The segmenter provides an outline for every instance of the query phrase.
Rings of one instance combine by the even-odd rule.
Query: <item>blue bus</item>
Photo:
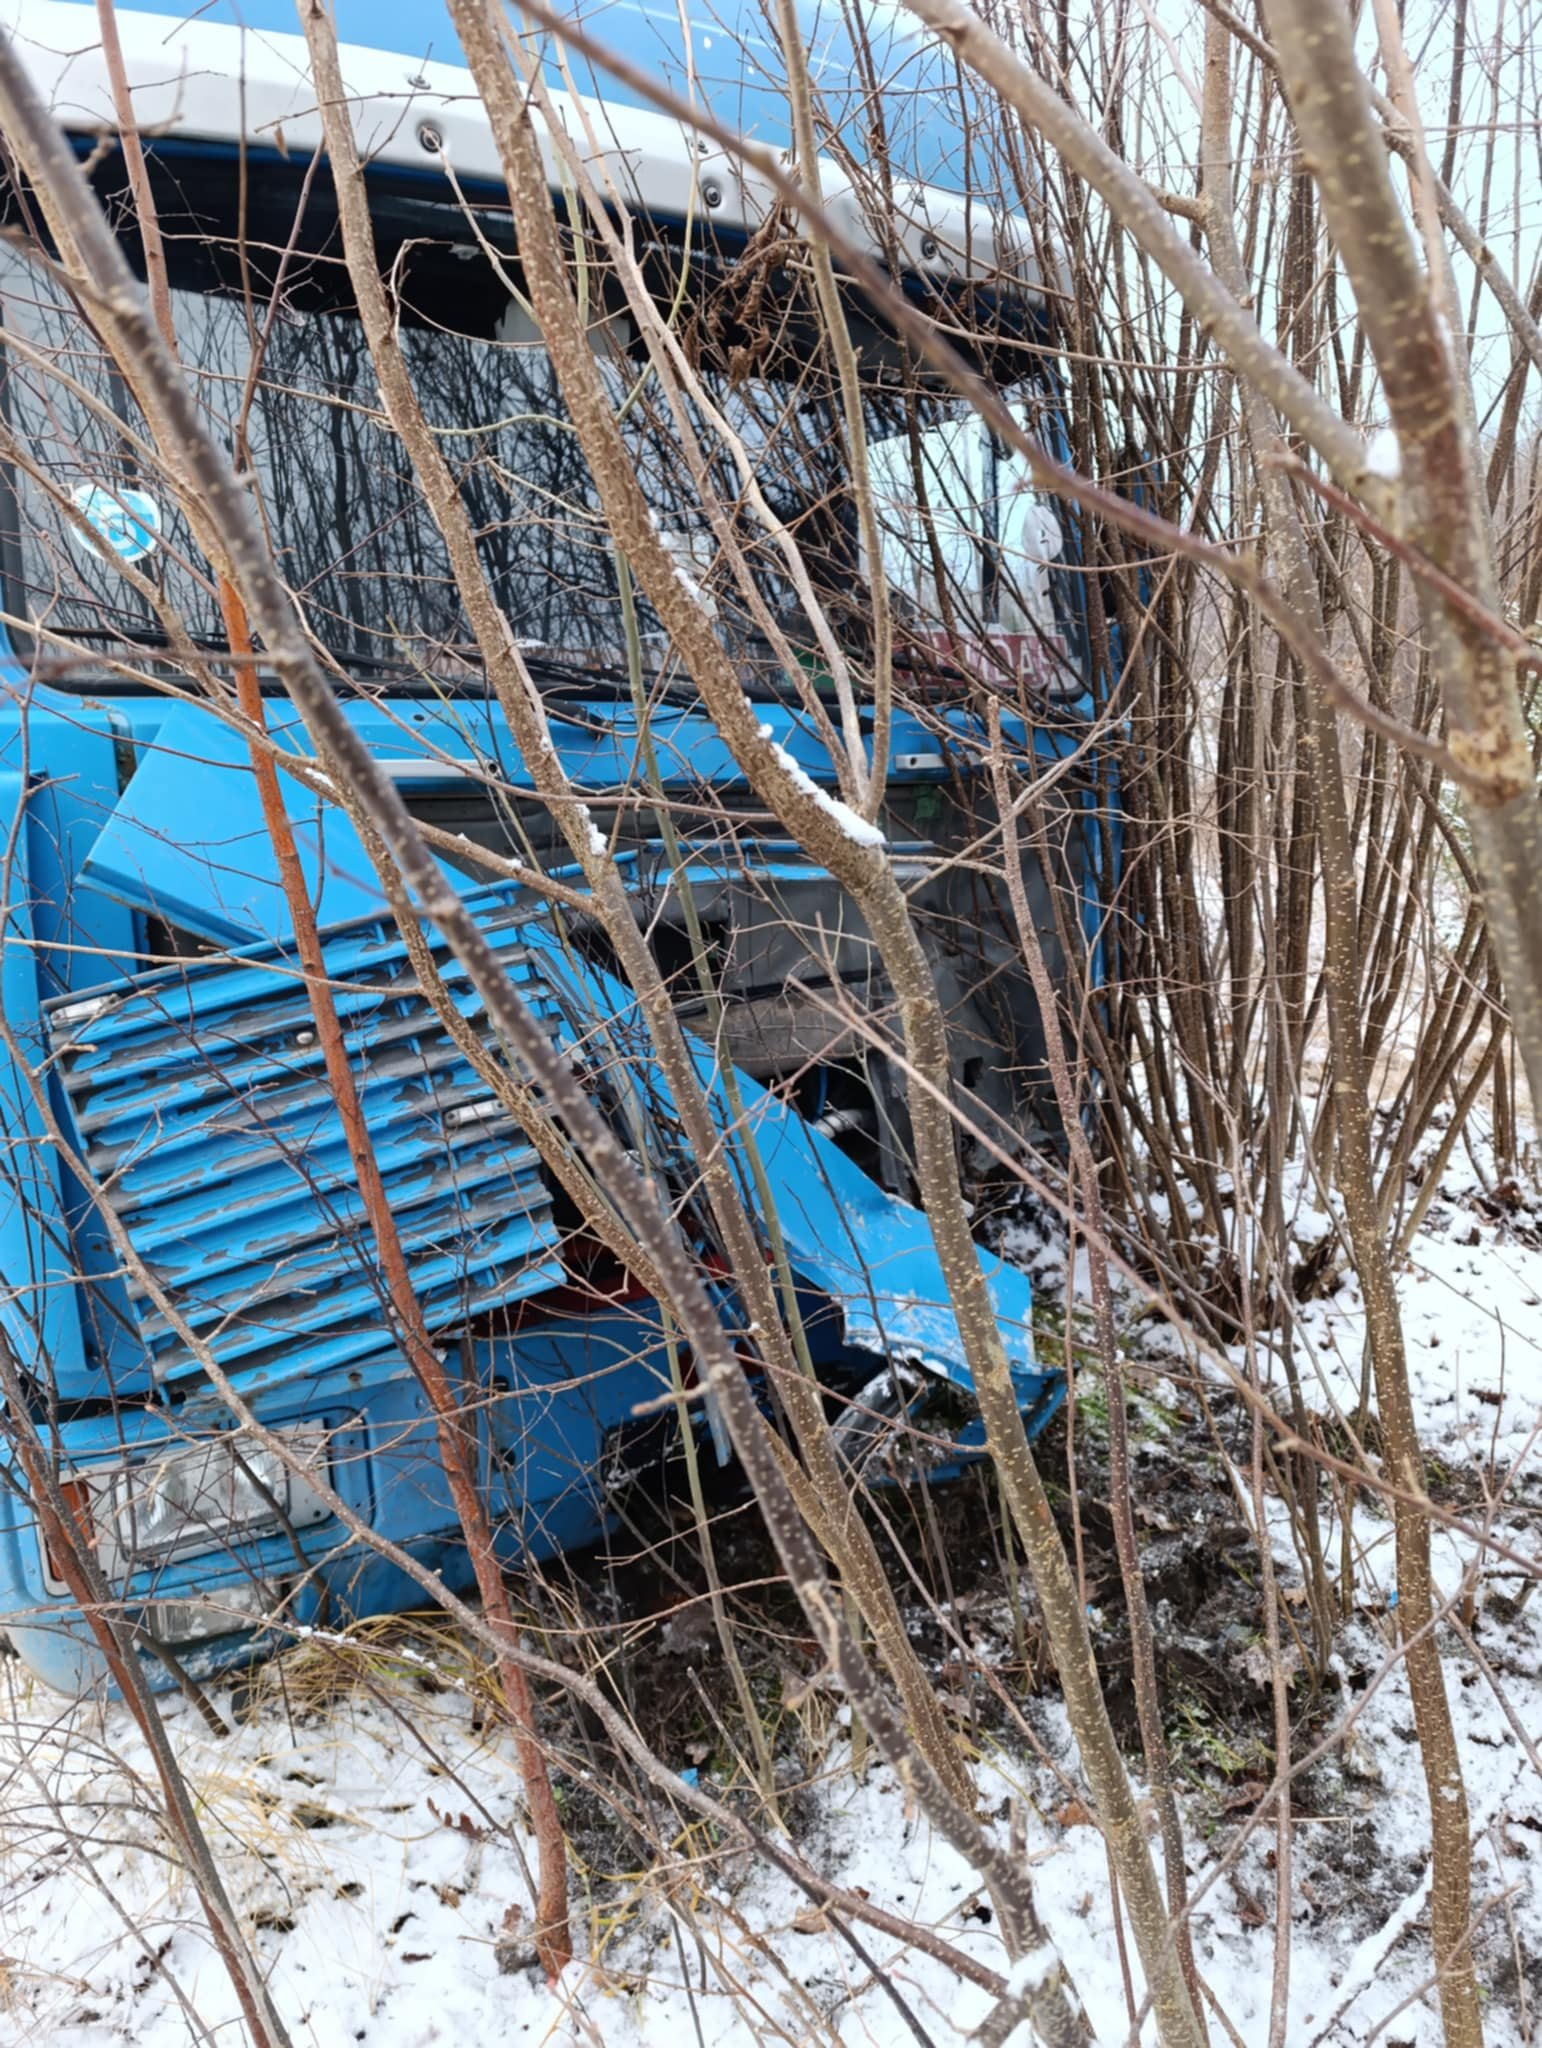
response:
[[[223,1668],[311,1623],[411,1605],[418,1589],[341,1529],[307,1474],[461,1590],[471,1583],[425,1397],[394,1340],[243,736],[193,675],[228,652],[214,581],[125,386],[42,243],[29,193],[7,187],[0,283],[0,796],[4,817],[4,1174],[0,1184],[0,1316],[11,1407],[24,1406],[157,1685]],[[957,1454],[978,1447],[965,1360],[926,1220],[911,1203],[903,1063],[890,1055],[883,968],[851,903],[761,809],[642,596],[631,603],[529,307],[488,123],[438,7],[343,0],[342,59],[404,353],[472,511],[489,580],[541,695],[556,751],[633,889],[731,1151],[753,1143],[782,1236],[813,1358],[855,1456],[879,1417],[952,1400]],[[693,1201],[694,1167],[643,1029],[482,670],[441,541],[385,419],[344,265],[304,43],[286,6],[149,2],[117,17],[167,261],[179,355],[204,407],[248,473],[278,560],[356,728],[397,783],[519,985],[681,1208],[748,1365],[755,1347]],[[915,369],[893,328],[851,293],[898,680],[882,826],[946,1002],[963,1123],[1000,1150],[1056,1137],[1039,1016],[1000,879],[974,854],[991,823],[982,699],[992,693],[1048,822],[1024,869],[1040,938],[1059,974],[1093,973],[1107,835],[1090,766],[1091,668],[1071,528],[1014,455]],[[659,1305],[600,1249],[531,1142],[429,1004],[361,840],[321,779],[281,778],[360,1092],[425,1321],[464,1385],[483,1481],[509,1563],[533,1562],[604,1535],[618,1484],[679,1394],[680,1358]],[[596,350],[659,530],[714,616],[765,725],[814,783],[831,789],[832,663],[868,658],[874,564],[858,543],[837,393],[822,369],[804,264],[769,189],[729,154],[549,42],[539,51],[554,106],[695,367],[692,426],[754,566],[753,602],[724,569],[624,291],[580,230],[570,178],[548,149]],[[844,19],[806,18],[812,70],[834,136],[878,63],[892,181],[879,210],[856,156],[832,147],[826,201],[919,305],[946,315],[1046,446],[1065,443],[1049,304],[1062,285],[1024,218],[968,161],[964,91],[938,54],[875,9],[860,66]],[[585,15],[583,27],[756,141],[787,144],[778,56],[762,25],[616,2]],[[138,266],[144,262],[93,9],[74,0],[26,0],[6,24]],[[103,1683],[103,1666],[8,1452],[0,1476],[0,1626],[42,1680],[75,1693]],[[1044,1426],[1064,1386],[1034,1362],[1027,1277],[983,1253],[1029,1428]],[[199,1361],[206,1350],[292,1456],[246,1443]],[[274,679],[263,677],[271,739],[303,772],[309,741]],[[474,1025],[480,1013],[456,962],[430,933],[445,989]]]

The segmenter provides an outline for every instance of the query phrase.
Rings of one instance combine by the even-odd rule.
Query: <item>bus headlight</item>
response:
[[[247,1634],[261,1628],[283,1610],[293,1582],[284,1580],[272,1582],[259,1581],[233,1585],[216,1594],[150,1602],[142,1609],[129,1609],[127,1619],[142,1633],[171,1648],[186,1647],[231,1634]]]
[[[306,1422],[273,1431],[292,1454],[292,1462],[234,1432],[165,1447],[153,1455],[120,1465],[75,1468],[65,1488],[73,1519],[109,1578],[117,1581],[145,1568],[225,1549],[237,1540],[308,1528],[326,1519],[331,1512],[306,1475],[326,1479],[328,1437],[318,1426]],[[52,1591],[66,1591],[57,1562],[45,1554],[45,1576]]]
[[[117,1540],[126,1560],[166,1558],[215,1547],[240,1536],[305,1525],[325,1517],[327,1511],[309,1483],[274,1451],[232,1435],[172,1450],[122,1469],[113,1490]],[[325,1440],[314,1430],[283,1431],[304,1471],[325,1471]]]

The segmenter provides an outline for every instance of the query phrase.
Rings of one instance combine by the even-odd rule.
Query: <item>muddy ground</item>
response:
[[[1275,1775],[1273,1692],[1263,1639],[1259,1551],[1238,1508],[1233,1474],[1248,1472],[1250,1424],[1237,1400],[1221,1388],[1188,1395],[1159,1379],[1135,1397],[1132,1448],[1146,1590],[1154,1621],[1167,1734],[1195,1865],[1236,1842]],[[1026,1575],[1008,1542],[994,1485],[978,1466],[948,1485],[883,1488],[869,1515],[909,1632],[968,1751],[1025,1757],[1040,1814],[1066,1828],[1087,1822],[1059,1711],[1055,1674]],[[763,1819],[746,1762],[749,1749],[712,1612],[682,1473],[674,1467],[626,1499],[627,1526],[606,1550],[562,1561],[537,1599],[556,1625],[588,1629],[597,1671],[657,1754]],[[757,1514],[731,1470],[709,1478],[714,1549],[734,1638],[775,1756],[781,1818],[808,1855],[819,1861],[818,1802],[806,1795],[837,1753],[845,1768],[844,1719]],[[1347,1951],[1388,1923],[1418,1886],[1424,1861],[1384,1809],[1383,1728],[1372,1741],[1355,1734],[1301,1771],[1293,1783],[1297,1918],[1332,1929]],[[1084,1573],[1097,1656],[1120,1741],[1138,1778],[1143,1770],[1134,1708],[1127,1617],[1107,1500],[1106,1442],[1095,1376],[1084,1375],[1075,1423],[1057,1416],[1036,1447],[1065,1538]],[[1309,1605],[1284,1557],[1293,1762],[1304,1760],[1376,1678],[1392,1642],[1392,1619],[1374,1603],[1334,1617],[1331,1671],[1314,1679]],[[657,1805],[567,1701],[550,1699],[544,1712],[567,1727],[579,1768],[564,1775],[561,1797],[580,1858],[604,1891],[604,1872],[635,1873],[654,1853],[602,1789],[617,1772],[657,1818]],[[1258,1928],[1273,1920],[1273,1822],[1254,1829],[1212,1908]],[[1542,1956],[1525,1957],[1495,1916],[1479,1938],[1479,1956],[1494,2000],[1521,2011],[1542,2008]],[[1471,1617],[1499,1672],[1534,1676],[1536,1638],[1512,1595],[1496,1585]],[[1434,1494],[1456,1510],[1471,1510],[1483,1490],[1479,1474],[1435,1464]],[[1542,1823],[1524,1818],[1506,1830],[1506,1846],[1521,1865],[1542,1856]],[[1394,1723],[1390,1740],[1413,1743],[1413,1727]],[[726,1878],[745,1866],[725,1843]],[[1525,1497],[1542,1510],[1542,1484],[1530,1483]]]

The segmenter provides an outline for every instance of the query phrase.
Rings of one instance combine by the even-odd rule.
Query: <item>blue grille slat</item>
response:
[[[223,1127],[246,1134],[254,1160],[264,1151],[275,1154],[288,1144],[313,1141],[319,1106],[327,1101],[324,1067],[302,1078],[285,1075],[266,1085],[260,1071],[247,1078],[232,1073],[218,1091],[206,1088],[184,1098],[148,1089],[96,1123],[89,1135],[89,1160],[99,1171],[133,1175],[148,1188],[160,1182],[185,1184],[184,1176],[197,1171],[205,1140]],[[467,1107],[489,1094],[486,1084],[468,1072],[457,1051],[453,1058],[460,1071],[447,1081],[448,1059],[435,1068],[370,1070],[353,1061],[361,1096],[384,1143],[395,1130]],[[233,1104],[242,1104],[241,1120],[236,1122]]]
[[[377,1351],[388,1325],[373,1243],[293,949],[274,945],[152,972],[88,1010],[79,996],[49,1006],[51,1042],[84,1151],[138,1255],[173,1300],[177,1314],[228,1371],[261,1365],[306,1372]],[[488,1102],[490,1091],[431,1009],[395,927],[376,919],[323,932],[323,953],[366,1120],[426,1325],[433,1332],[562,1282],[557,1230],[537,1154],[504,1113],[457,1116]],[[486,904],[483,929],[527,1000],[556,1036],[569,1031],[559,996],[527,946],[522,915],[504,898]],[[191,1373],[197,1364],[147,1294],[129,1282],[130,1302],[157,1378]],[[425,933],[454,1010],[484,1033],[479,998],[442,942]]]
[[[156,1143],[154,1130],[126,1134],[123,1144],[93,1144],[88,1158],[95,1171],[116,1176],[116,1203],[124,1214],[152,1205],[163,1212],[187,1204],[213,1180],[223,1187],[239,1183],[243,1198],[292,1187],[294,1155],[304,1152],[322,1186],[340,1185],[352,1175],[351,1163],[337,1122],[315,1101],[317,1089],[309,1102],[254,1103],[247,1123],[232,1122],[229,1104],[199,1119],[196,1137],[185,1133],[179,1143]],[[423,1099],[381,1107],[376,1090],[360,1090],[368,1124],[382,1167],[417,1157],[423,1132],[427,1127],[457,1154],[488,1147],[500,1134],[495,1125],[467,1125],[444,1132],[444,1117],[487,1098],[487,1087],[479,1082],[476,1088],[445,1089]],[[219,1135],[230,1142],[213,1152],[209,1143]]]
[[[355,1185],[334,1177],[331,1185],[317,1188],[314,1200],[305,1195],[230,1200],[221,1204],[228,1229],[219,1248],[209,1243],[207,1231],[184,1204],[172,1218],[151,1208],[122,1216],[138,1251],[150,1266],[166,1277],[196,1269],[205,1285],[220,1276],[288,1254],[299,1256],[311,1245],[365,1226],[365,1210]],[[508,1172],[499,1156],[484,1149],[459,1162],[454,1173],[416,1163],[403,1171],[387,1159],[380,1162],[403,1241],[432,1243],[432,1218],[421,1217],[421,1208],[451,1184],[468,1211],[474,1208],[481,1187],[496,1182],[500,1201],[515,1187],[524,1203],[545,1201],[534,1160],[525,1152]]]
[[[55,1025],[55,1039],[81,1081],[110,1067],[97,1085],[103,1097],[82,1115],[82,1129],[93,1126],[120,1096],[132,1100],[147,1077],[159,1076],[162,1087],[173,1095],[215,1087],[204,1061],[168,1075],[163,1065],[168,1046],[184,1060],[195,1021],[203,1051],[219,1046],[233,1065],[264,1066],[284,1050],[284,1071],[322,1071],[320,1047],[297,1043],[300,1034],[315,1029],[304,1003],[224,1005],[217,1022],[193,1003],[172,1004],[169,997],[187,998],[182,969],[159,970],[177,977],[168,989],[156,991],[154,1007],[147,1016],[131,998],[76,1026]],[[415,1001],[410,987],[337,992],[339,1019],[351,1055],[370,1047],[392,1047],[415,1034],[412,1016],[400,1014],[403,1005]],[[549,990],[527,961],[499,948],[501,962],[540,1013],[550,1011]],[[466,1018],[480,1013],[480,1001],[460,973],[442,975],[454,1008]],[[458,1057],[445,1040],[443,1055]]]
[[[172,1228],[148,1227],[142,1219],[124,1218],[136,1246],[148,1263],[167,1275],[196,1273],[209,1286],[222,1275],[287,1256],[307,1257],[311,1247],[366,1227],[364,1204],[356,1189],[336,1187],[310,1202],[304,1197],[224,1207],[220,1240],[215,1244],[185,1216]],[[388,1193],[404,1245],[458,1241],[465,1236],[463,1217],[475,1211],[486,1188],[493,1185],[502,1200],[515,1188],[525,1208],[545,1198],[536,1174],[527,1171],[517,1180],[501,1171],[496,1156],[484,1155],[475,1162],[481,1172],[446,1175],[432,1167],[387,1173]],[[453,1215],[441,1214],[441,1197],[457,1202]]]

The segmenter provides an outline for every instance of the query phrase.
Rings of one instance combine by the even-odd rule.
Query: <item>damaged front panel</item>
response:
[[[13,882],[6,1007],[58,1125],[61,1153],[21,1096],[10,1119],[8,1281],[13,1347],[89,1538],[146,1644],[157,1634],[202,1669],[245,1652],[258,1613],[285,1627],[417,1599],[411,1580],[367,1555],[311,1496],[262,1507],[263,1483],[200,1362],[210,1357],[266,1425],[294,1435],[357,1514],[457,1585],[470,1583],[424,1397],[402,1360],[260,817],[244,743],[204,712],[156,707],[116,750],[115,788],[73,777],[96,830],[74,835],[73,873],[53,885],[119,939],[126,921],[170,963],[83,988],[79,965],[39,980],[40,938],[62,915]],[[320,786],[283,778],[313,892],[345,916],[323,928],[324,956],[363,1106],[425,1318],[460,1376],[504,1555],[517,1562],[593,1540],[608,1526],[610,1474],[636,1468],[673,1414],[671,1355],[658,1308],[616,1269],[596,1271],[530,1145],[437,1015],[381,902],[357,835]],[[791,1104],[696,1041],[697,1072],[752,1212],[768,1188],[822,1378],[858,1402],[890,1366],[968,1392],[969,1372],[927,1223]],[[476,878],[448,867],[505,969],[593,1093],[681,1199],[699,1180],[633,998],[532,892]],[[95,1679],[95,1655],[13,1487],[0,1535],[7,1627],[35,1670],[71,1690]],[[982,1254],[1026,1419],[1036,1428],[1060,1399],[1061,1379],[1033,1366],[1027,1278]],[[486,1041],[480,1005],[457,961],[426,925],[445,1000]],[[40,788],[11,778],[17,844],[35,841]],[[751,1368],[755,1348],[731,1289],[714,1280],[726,1327]],[[809,887],[820,873],[781,846],[790,886]],[[444,788],[445,757],[421,751],[417,773]],[[704,849],[692,861],[704,885],[723,863]],[[49,790],[70,782],[53,741]],[[89,1198],[65,1163],[71,1153],[97,1192]]]

